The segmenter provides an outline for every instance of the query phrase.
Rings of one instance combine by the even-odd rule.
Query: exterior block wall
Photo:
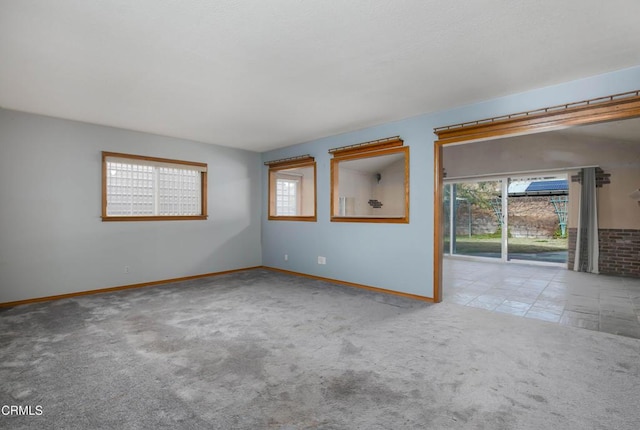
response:
[[[556,231],[560,229],[559,220],[549,196],[528,196],[524,197],[509,197],[509,231],[512,237],[521,238],[553,238]],[[465,203],[457,205],[456,218],[456,231],[458,235],[467,235],[469,231],[469,225],[471,225],[472,234],[494,234],[500,226],[496,215],[492,209],[484,208],[474,205],[470,208]],[[468,222],[471,215],[471,223]]]

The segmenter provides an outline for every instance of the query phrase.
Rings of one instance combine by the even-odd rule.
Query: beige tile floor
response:
[[[640,339],[640,279],[607,276],[574,272],[558,267],[542,266],[486,261],[481,262],[445,257],[443,279],[443,300],[459,304],[522,317],[542,320],[554,323],[610,333]]]

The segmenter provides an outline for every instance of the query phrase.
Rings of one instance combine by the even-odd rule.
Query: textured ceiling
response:
[[[640,64],[640,0],[540,0],[527,2],[508,0],[440,1],[430,0],[351,0],[347,1],[253,0],[180,1],[160,0],[0,0],[0,107],[260,151],[276,148],[377,124]]]

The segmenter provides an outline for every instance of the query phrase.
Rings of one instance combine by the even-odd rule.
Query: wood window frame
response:
[[[208,219],[207,210],[207,164],[205,163],[155,157],[104,151],[102,153],[102,213],[101,218],[103,222],[146,221],[167,221],[190,220],[204,220]],[[201,187],[200,185],[201,215],[161,215],[129,216],[115,216],[107,214],[107,162],[109,158],[119,158],[133,160],[139,160],[147,162],[198,168],[200,175]]]
[[[315,158],[309,155],[301,156],[278,160],[270,161],[264,163],[268,168],[268,191],[269,195],[268,204],[268,211],[267,216],[268,220],[281,221],[290,221],[317,222],[317,172]],[[271,215],[275,212],[276,198],[276,183],[278,172],[294,168],[308,168],[313,167],[313,215]],[[302,199],[301,195],[297,198]]]
[[[330,178],[331,182],[330,189],[330,222],[379,223],[396,223],[409,224],[409,182],[410,178],[409,169],[410,162],[409,155],[409,147],[404,145],[403,140],[398,136],[337,148],[330,149],[328,152],[334,156],[330,161]],[[401,217],[369,217],[343,216],[335,215],[336,211],[339,206],[339,163],[345,161],[369,158],[393,154],[404,153],[404,215]]]
[[[435,128],[434,133],[438,137],[434,142],[434,211],[433,262],[434,266],[433,281],[433,302],[442,302],[443,244],[442,208],[444,191],[443,148],[446,144],[462,143],[471,143],[506,137],[544,132],[579,125],[585,125],[640,117],[640,90],[591,99],[524,112]]]

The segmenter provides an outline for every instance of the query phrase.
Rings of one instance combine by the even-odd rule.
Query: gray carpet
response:
[[[42,406],[41,416],[0,416],[0,428],[75,429],[121,428],[126,429],[535,429],[638,429],[640,421],[640,340],[493,313],[448,303],[434,305],[262,270],[257,270],[169,285],[23,306],[0,311],[0,405]]]

